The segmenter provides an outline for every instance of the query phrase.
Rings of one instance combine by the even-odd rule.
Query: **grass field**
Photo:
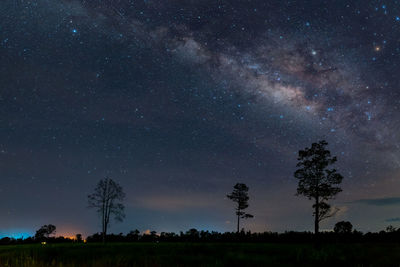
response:
[[[72,244],[0,246],[0,266],[25,267],[53,266],[62,267],[82,266],[86,267],[123,266],[400,266],[400,244],[335,244],[325,245],[317,251],[311,244],[250,244],[228,243],[119,243],[117,244]]]

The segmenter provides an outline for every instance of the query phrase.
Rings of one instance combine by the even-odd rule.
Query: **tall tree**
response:
[[[337,157],[332,157],[330,151],[325,148],[329,144],[324,140],[321,141],[312,144],[311,148],[307,148],[299,151],[298,158],[297,169],[293,175],[299,180],[298,182],[297,195],[303,195],[314,201],[313,210],[315,234],[318,241],[319,225],[321,221],[334,215],[337,210],[332,211],[331,207],[326,201],[335,197],[342,189],[338,186],[342,181],[343,177],[335,169],[331,169],[328,167],[337,161]]]
[[[106,178],[99,181],[93,193],[88,196],[88,202],[90,208],[96,208],[102,219],[102,238],[104,243],[106,238],[108,227],[109,229],[111,215],[113,215],[116,221],[121,221],[125,218],[123,201],[125,197],[125,193],[123,192],[123,188],[117,183],[110,178],[106,177]]]
[[[249,207],[248,202],[249,198],[248,193],[249,188],[243,183],[237,183],[234,187],[234,189],[231,194],[228,194],[227,197],[237,203],[237,207],[235,208],[237,217],[237,233],[239,233],[240,227],[239,229],[240,222],[240,218],[246,219],[255,217],[251,214],[247,214],[244,210]]]

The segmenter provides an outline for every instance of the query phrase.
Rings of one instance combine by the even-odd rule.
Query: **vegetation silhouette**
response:
[[[107,236],[108,242],[184,242],[228,243],[232,242],[261,243],[297,243],[295,244],[311,243],[315,241],[313,232],[302,232],[288,231],[281,233],[274,232],[252,233],[251,231],[229,232],[220,233],[222,232],[198,230],[193,228],[185,232],[181,231],[179,234],[172,232],[162,232],[157,234],[156,231],[151,231],[150,234],[144,233],[136,233],[136,231],[131,231],[135,233],[133,240],[131,234],[124,235],[121,233],[117,235],[113,234]],[[389,242],[399,243],[400,237],[400,228],[394,228],[391,232],[387,231],[371,232],[364,233],[354,230],[350,232],[346,232],[322,231],[319,237],[322,243],[349,243],[347,242],[358,243]],[[92,243],[102,242],[102,234],[98,233],[87,237],[87,242]]]
[[[400,228],[396,230],[396,228],[391,225],[390,225],[386,227],[386,232],[397,232],[395,231],[400,230]]]
[[[349,221],[339,221],[341,222],[337,222],[334,227],[334,232],[340,234],[350,234],[352,232],[353,226]]]
[[[76,234],[75,238],[76,242],[80,243],[83,242],[83,239],[81,234]]]
[[[35,235],[35,239],[39,241],[44,241],[48,239],[49,239],[50,235],[55,234],[56,232],[56,226],[55,226],[51,224],[47,224],[49,225],[44,225],[39,229],[37,230]]]
[[[297,165],[298,168],[293,175],[299,180],[298,182],[297,195],[301,195],[305,196],[309,199],[314,201],[313,208],[315,241],[318,243],[319,229],[319,223],[323,220],[333,216],[338,210],[332,211],[331,206],[326,202],[334,197],[343,190],[337,186],[342,182],[343,176],[336,171],[336,169],[330,169],[329,166],[335,163],[337,160],[336,156],[331,156],[331,152],[325,148],[329,144],[324,140],[317,143],[313,143],[310,148],[306,147],[305,149],[298,152],[298,161]]]
[[[135,242],[139,240],[140,235],[140,231],[136,229],[134,231],[130,231],[127,235],[127,237],[126,235],[128,241]]]
[[[98,182],[93,194],[88,195],[89,208],[95,208],[101,217],[102,231],[102,240],[105,244],[108,229],[110,224],[110,218],[112,214],[115,220],[120,222],[125,218],[123,201],[125,197],[125,192],[124,194],[123,189],[120,185],[110,178],[106,177]]]
[[[244,210],[248,208],[248,202],[249,198],[248,193],[249,188],[243,183],[237,183],[234,187],[234,189],[231,194],[229,194],[226,196],[237,204],[237,206],[235,209],[237,217],[237,233],[239,233],[240,221],[241,217],[243,219],[253,218],[254,216],[245,212]]]
[[[185,232],[176,233],[172,232],[164,232],[158,233],[152,230],[149,234],[145,233],[141,233],[137,230],[131,231],[125,235],[121,234],[107,234],[107,242],[132,243],[137,242],[141,243],[154,242],[179,242],[232,243],[277,243],[300,244],[313,243],[315,234],[311,232],[302,232],[288,231],[281,233],[273,232],[253,233],[249,231],[231,232],[220,233],[222,232],[198,230],[193,228]],[[347,231],[324,231],[320,232],[320,242],[329,243],[394,243],[398,244],[400,239],[400,228],[390,227],[378,232],[371,232],[363,233],[357,230]],[[33,244],[44,241],[51,243],[76,243],[80,240],[63,237],[48,237],[43,239],[32,237],[18,239],[7,237],[0,239],[0,245]],[[102,243],[104,234],[100,232],[89,236],[85,239],[87,243]]]

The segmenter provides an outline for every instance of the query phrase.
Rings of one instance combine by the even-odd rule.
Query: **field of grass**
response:
[[[152,266],[341,266],[400,266],[400,244],[337,244],[323,245],[321,249],[314,249],[312,244],[254,244],[232,243],[119,243],[117,244],[63,244],[0,246],[0,266],[15,267],[40,267],[44,266],[65,267],[80,266],[87,267]]]

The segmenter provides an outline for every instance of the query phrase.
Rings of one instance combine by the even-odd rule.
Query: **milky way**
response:
[[[293,178],[297,151],[321,139],[326,139],[333,154],[338,156],[338,169],[344,176],[343,191],[332,204],[340,208],[339,214],[324,223],[324,229],[330,229],[337,220],[351,220],[356,228],[364,231],[382,229],[390,223],[396,225],[399,211],[399,196],[399,114],[400,8],[396,1],[289,1],[163,1],[95,0],[17,1],[5,0],[0,5],[0,76],[1,126],[0,130],[1,210],[0,234],[31,233],[42,224],[56,223],[60,233],[73,234],[80,232],[88,234],[98,231],[97,216],[86,209],[86,197],[98,180],[107,175],[120,182],[127,194],[127,219],[122,224],[113,224],[112,231],[125,232],[137,228],[141,230],[176,231],[192,228],[225,231],[233,230],[232,204],[224,197],[236,182],[244,182],[250,186],[250,209],[255,218],[246,222],[245,227],[254,231],[310,230],[312,226],[310,202],[295,196],[297,181]],[[365,211],[374,212],[374,219]]]

